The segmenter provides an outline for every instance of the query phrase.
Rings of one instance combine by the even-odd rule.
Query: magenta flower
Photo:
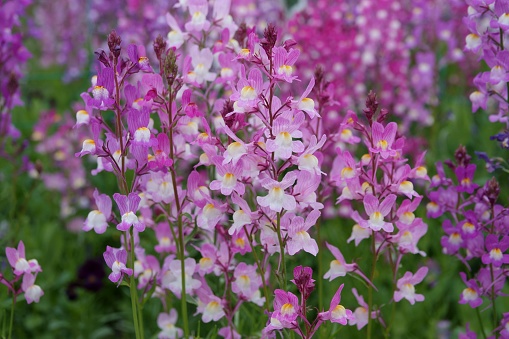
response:
[[[373,153],[379,153],[383,159],[387,159],[390,156],[396,156],[396,150],[392,149],[392,145],[396,136],[397,128],[397,124],[394,122],[389,123],[384,127],[380,122],[374,122],[372,126],[373,147],[370,147],[369,150]]]
[[[329,310],[325,312],[320,312],[318,317],[323,320],[329,320],[332,322],[338,323],[342,325],[346,325],[348,321],[354,320],[354,317],[352,311],[346,308],[340,304],[341,298],[341,292],[345,284],[342,284],[338,289],[331,301]]]
[[[443,248],[444,253],[451,255],[455,254],[460,249],[464,242],[458,229],[454,227],[449,219],[445,219],[442,225],[444,232],[449,236],[443,236],[441,239],[441,244]]]
[[[127,268],[126,264],[127,262],[127,251],[124,249],[117,249],[107,246],[106,251],[102,254],[108,267],[112,269],[112,273],[108,276],[109,280],[115,283],[118,282],[120,283],[124,275],[129,276],[133,274],[133,270],[131,268]]]
[[[257,202],[263,207],[268,207],[275,212],[279,212],[283,209],[290,211],[296,209],[296,202],[295,197],[285,192],[285,188],[286,189],[293,185],[297,177],[296,176],[295,172],[288,172],[285,176],[281,182],[269,178],[261,179],[261,185],[265,188],[269,190],[268,195],[263,197],[257,197]]]
[[[483,264],[487,265],[492,264],[496,267],[499,267],[503,264],[509,264],[509,254],[504,254],[509,247],[509,236],[504,236],[499,242],[498,236],[494,234],[490,234],[486,236],[485,245],[488,252],[482,256],[482,260]]]
[[[117,204],[119,208],[121,215],[121,223],[117,224],[117,229],[121,231],[128,231],[132,225],[138,232],[143,232],[145,229],[145,224],[139,221],[136,215],[141,199],[138,194],[132,192],[127,196],[115,193],[113,197]]]
[[[274,311],[271,316],[270,323],[281,324],[281,328],[287,328],[292,327],[296,325],[296,321],[299,315],[300,311],[299,301],[297,296],[290,292],[286,292],[280,289],[276,289],[274,293],[275,293],[274,305]]]
[[[483,301],[480,295],[481,293],[479,287],[477,283],[473,278],[467,281],[465,272],[459,272],[462,279],[467,286],[462,292],[459,303],[461,304],[465,304],[469,303],[470,307],[475,308],[481,305]]]
[[[428,267],[421,267],[413,276],[411,272],[406,272],[403,277],[398,280],[397,283],[398,290],[394,292],[394,301],[397,302],[404,298],[406,299],[413,305],[416,301],[419,302],[424,300],[424,296],[421,294],[415,294],[415,285],[421,282],[425,277],[428,271]]]
[[[35,284],[36,275],[32,275],[31,273],[27,273],[23,276],[22,289],[25,293],[25,298],[28,304],[29,304],[33,302],[39,303],[40,297],[44,295],[44,293],[40,286],[36,285]]]
[[[293,273],[295,278],[290,281],[296,285],[298,290],[301,294],[302,300],[307,300],[315,287],[315,280],[311,278],[313,272],[311,267],[304,267],[300,265],[295,267]]]
[[[459,184],[456,188],[457,192],[465,192],[471,195],[478,186],[477,184],[473,183],[473,178],[476,168],[476,164],[469,164],[467,167],[461,166],[456,167],[455,171]]]
[[[108,221],[111,215],[112,204],[111,200],[109,196],[104,194],[100,194],[96,188],[93,194],[98,209],[91,211],[88,215],[85,221],[82,229],[85,231],[89,231],[93,229],[97,234],[101,234],[105,232],[108,225]]]

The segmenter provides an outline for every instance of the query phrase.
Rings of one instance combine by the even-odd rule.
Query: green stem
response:
[[[139,315],[138,308],[138,301],[136,283],[134,275],[134,271],[133,273],[130,277],[130,281],[129,285],[131,297],[131,301],[133,317],[135,332],[136,339],[142,339],[143,337],[142,328],[141,330],[139,321],[138,317]],[[130,251],[131,249],[130,258],[130,267],[134,270],[134,259],[135,255],[134,250],[134,245],[133,230],[131,227],[130,232]]]
[[[279,242],[280,248],[280,256],[281,260],[280,265],[281,265],[283,274],[282,279],[282,284],[280,281],[280,287],[283,288],[283,286],[285,291],[287,290],[286,271],[286,267],[284,251],[284,245],[283,240],[281,234],[281,224],[280,226],[281,218],[281,213],[277,211],[277,226],[276,224],[277,230],[277,234]]]
[[[249,242],[254,258],[256,264],[260,273],[262,281],[263,290],[265,298],[265,307],[268,312],[270,307],[269,304],[269,296],[268,287],[265,280],[265,270],[264,270],[261,262],[258,257],[258,255],[255,248],[254,248],[252,235],[247,231],[247,226],[243,226],[244,230],[246,235],[247,235]]]
[[[367,339],[371,339],[372,331],[372,324],[371,313],[373,305],[373,289],[371,284],[368,284],[368,314],[367,335]],[[372,235],[371,248],[373,257],[371,270],[370,281],[373,282],[374,273],[375,273],[377,257],[376,252],[375,239],[375,235],[373,230]]]
[[[489,265],[490,269],[490,273],[492,285],[491,288],[491,298],[493,314],[493,326],[494,330],[496,328],[498,323],[497,316],[496,304],[495,301],[496,301],[495,290],[493,266],[492,264]],[[498,330],[495,334],[496,339],[500,338],[499,337],[499,333]]]
[[[8,338],[11,339],[12,335],[13,321],[14,316],[14,312],[16,300],[16,296],[14,295],[13,294],[13,298],[11,306],[11,311],[10,318],[9,329]]]
[[[182,287],[181,304],[181,308],[183,320],[184,332],[184,337],[187,339],[189,336],[189,330],[187,308],[186,294],[185,279],[186,281],[185,272],[185,268],[184,245],[185,247],[184,241],[182,221],[182,216],[179,210],[178,219],[178,226],[180,247],[180,251],[179,255],[181,263],[181,275]]]
[[[323,270],[322,264],[323,262],[322,257],[323,251],[318,251],[318,277],[321,277],[318,280],[319,303],[319,310],[323,310],[323,279],[321,279]],[[322,244],[321,240],[320,223],[320,219],[321,221],[320,217],[317,221],[316,225],[315,225],[317,229],[317,241],[320,247]]]
[[[482,319],[480,313],[479,308],[475,308],[477,316],[481,330],[481,333],[484,339],[486,339],[486,336],[484,328]]]

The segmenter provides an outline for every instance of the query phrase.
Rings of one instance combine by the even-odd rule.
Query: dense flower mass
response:
[[[70,280],[68,294],[73,303],[81,297],[74,287],[98,291],[106,271],[112,292],[127,288],[132,312],[129,329],[91,333],[91,337],[126,331],[140,339],[148,333],[163,338],[214,336],[228,338],[347,337],[360,330],[368,338],[397,335],[420,324],[400,324],[407,306],[417,310],[440,298],[439,248],[448,264],[460,260],[461,268],[447,266],[457,292],[452,308],[472,308],[480,323],[473,326],[485,337],[505,338],[509,319],[502,301],[509,263],[509,210],[503,203],[505,178],[486,180],[480,166],[460,146],[453,161],[436,161],[459,142],[446,137],[461,124],[444,110],[457,110],[468,97],[454,86],[471,79],[477,89],[469,96],[474,110],[489,110],[491,122],[508,122],[506,32],[509,28],[509,5],[500,0],[338,1],[299,1],[290,11],[283,2],[261,0],[85,1],[35,2],[24,16],[30,1],[4,1],[0,7],[0,157],[13,165],[12,173],[0,168],[0,179],[13,187],[0,190],[13,207],[0,222],[0,238],[6,239],[4,266],[0,282],[7,287],[12,306],[8,337],[12,336],[14,304],[22,292],[28,304],[45,302],[43,297]],[[72,114],[60,114],[57,109],[41,109],[34,94],[39,119],[28,136],[34,149],[19,167],[19,154],[32,145],[12,123],[13,108],[21,105],[23,66],[30,56],[24,45],[25,23],[41,65],[61,64],[67,85],[86,74],[88,83],[73,97]],[[26,259],[24,241],[10,248],[22,224],[55,225],[59,217],[66,223],[69,237],[77,237],[94,263],[102,263],[100,272],[56,279],[58,287],[42,288],[34,282],[42,270],[37,259]],[[46,213],[28,213],[32,191],[39,194],[36,179],[61,200],[58,213],[47,223],[40,222]],[[505,159],[477,152],[489,172],[507,169]],[[474,63],[463,50],[477,55],[490,69],[472,77]],[[15,191],[24,170],[32,179],[29,194]],[[509,149],[509,132],[503,131],[490,138]],[[465,338],[476,337],[470,326],[455,314],[454,323],[466,325]],[[432,123],[437,119],[455,125],[444,131]],[[446,106],[444,98],[454,92],[460,98]],[[437,175],[429,176],[427,164],[435,163]],[[474,136],[483,128],[481,123],[476,130],[458,132]],[[443,235],[434,240],[438,223],[442,223]],[[437,308],[436,321],[448,317]],[[443,150],[426,146],[444,143]],[[51,239],[61,237],[63,232],[52,232]],[[116,321],[105,317],[105,327]]]

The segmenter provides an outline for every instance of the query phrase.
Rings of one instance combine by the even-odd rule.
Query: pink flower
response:
[[[289,83],[293,83],[293,80],[297,79],[297,76],[293,76],[293,66],[297,60],[301,52],[297,49],[293,49],[288,52],[284,47],[276,47],[273,49],[274,57],[274,67],[275,77],[283,80]]]
[[[89,231],[93,229],[97,234],[101,234],[105,232],[108,225],[108,221],[111,215],[112,204],[111,200],[109,196],[104,194],[100,194],[96,188],[93,194],[98,209],[90,212],[89,213],[84,223],[83,228],[84,231]]]
[[[341,292],[344,286],[343,283],[338,289],[331,301],[329,311],[319,313],[320,319],[327,320],[344,325],[349,321],[353,320],[354,318],[353,314],[351,310],[345,308],[344,306],[340,305],[341,297]]]
[[[302,133],[299,128],[304,121],[304,114],[300,112],[294,115],[289,112],[280,116],[274,121],[271,134],[276,137],[273,139],[267,139],[266,146],[267,151],[273,152],[276,158],[285,160],[290,158],[293,153],[300,153],[304,151],[304,144],[299,140],[293,140],[296,138],[302,138]]]
[[[25,248],[24,243],[20,240],[17,249],[8,247],[6,249],[6,255],[10,265],[14,270],[14,274],[17,276],[30,273],[42,272],[42,270],[36,259],[27,260],[25,256]]]
[[[348,272],[352,272],[357,268],[357,264],[347,264],[340,250],[334,246],[326,242],[326,245],[329,250],[334,256],[335,260],[331,261],[330,265],[330,269],[326,272],[323,278],[331,281],[338,277],[345,276]]]
[[[270,323],[273,324],[277,324],[281,326],[280,328],[287,328],[292,327],[296,324],[296,320],[299,315],[300,311],[299,301],[297,297],[293,293],[284,291],[280,289],[276,289],[274,293],[275,293],[274,305],[274,311],[271,316]]]
[[[416,301],[419,302],[424,300],[424,296],[421,294],[415,294],[415,285],[421,282],[425,277],[428,271],[428,267],[421,267],[413,276],[411,272],[406,272],[403,277],[398,280],[397,284],[398,290],[394,294],[394,301],[397,302],[404,298],[406,299],[413,305]]]
[[[29,304],[33,302],[39,303],[40,297],[44,295],[44,293],[40,286],[36,285],[35,284],[36,275],[32,275],[31,273],[27,273],[23,276],[22,289],[25,293],[25,298],[28,304]]]
[[[213,180],[210,184],[210,190],[220,190],[222,195],[231,195],[234,191],[241,196],[245,193],[245,186],[240,180],[243,174],[243,165],[242,161],[239,161],[235,164],[223,164],[223,157],[216,157],[212,159],[212,161],[216,167],[217,174],[219,178],[218,180]]]
[[[364,222],[366,226],[374,231],[378,231],[382,229],[387,232],[392,232],[394,228],[393,224],[385,221],[385,217],[389,214],[396,200],[396,195],[392,194],[389,195],[380,203],[378,199],[374,195],[370,194],[366,194],[363,200],[365,210],[369,218],[368,220]]]
[[[241,108],[249,109],[257,106],[259,100],[258,98],[261,93],[263,89],[263,80],[261,72],[255,68],[250,71],[247,80],[245,77],[245,69],[242,65],[241,70],[241,76],[234,92],[230,97],[231,100],[236,102],[236,105]]]
[[[261,276],[257,274],[256,267],[252,265],[248,265],[242,262],[236,266],[234,273],[234,277],[235,279],[232,284],[232,291],[237,294],[241,297],[245,297],[248,300],[252,298],[259,289],[262,284]]]
[[[394,122],[389,123],[384,127],[380,122],[374,122],[372,128],[373,143],[373,147],[369,148],[372,153],[379,153],[383,159],[387,159],[390,156],[396,156],[396,151],[392,149],[392,145],[394,141],[396,135],[397,129],[397,124]]]
[[[288,228],[288,233],[289,239],[287,243],[287,249],[289,254],[293,255],[300,251],[301,249],[316,256],[318,252],[318,246],[315,240],[311,238],[308,232],[307,232],[311,227],[315,225],[317,220],[321,214],[319,210],[314,210],[310,212],[305,221],[301,216],[295,216],[291,221]]]
[[[261,180],[261,185],[265,188],[269,190],[268,195],[263,197],[257,197],[257,202],[263,207],[268,207],[274,211],[279,212],[283,209],[290,211],[296,209],[296,202],[295,197],[285,192],[285,188],[286,189],[293,185],[297,177],[295,172],[288,172],[285,176],[281,182],[268,178]]]
[[[315,80],[313,76],[310,81],[306,89],[299,99],[300,100],[294,101],[292,101],[292,107],[299,110],[303,111],[307,113],[310,119],[312,119],[315,117],[320,117],[320,116],[316,110],[314,100],[306,96],[308,96],[309,95],[315,84]]]
[[[183,330],[176,327],[177,319],[178,315],[176,309],[171,309],[169,313],[159,313],[157,320],[157,324],[161,331],[158,335],[158,339],[173,339],[180,338],[183,334]]]
[[[117,249],[107,246],[106,251],[102,254],[108,267],[112,269],[112,273],[109,274],[109,280],[115,283],[118,282],[120,283],[122,278],[124,274],[129,276],[133,274],[133,270],[131,268],[127,268],[126,264],[127,262],[127,251],[124,249]]]

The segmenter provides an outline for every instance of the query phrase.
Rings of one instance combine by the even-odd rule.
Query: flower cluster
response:
[[[6,286],[12,294],[15,302],[17,296],[23,293],[28,304],[34,302],[38,303],[40,299],[44,294],[44,293],[40,286],[35,284],[35,281],[38,273],[42,271],[41,267],[36,259],[27,260],[25,254],[25,248],[24,243],[20,241],[17,248],[6,247],[6,256],[13,271],[14,276],[12,280],[8,280],[5,275],[0,274],[0,282]],[[17,288],[15,284],[22,279],[21,287]]]
[[[353,312],[340,304],[341,298],[341,294],[344,284],[342,284],[332,298],[328,311],[319,312],[316,318],[311,323],[307,318],[308,308],[307,301],[315,287],[312,277],[312,269],[309,267],[297,266],[294,270],[294,278],[292,281],[298,289],[300,295],[300,299],[292,293],[279,289],[275,289],[274,312],[269,313],[269,320],[267,325],[263,331],[263,338],[276,338],[276,332],[286,329],[292,330],[303,338],[312,338],[323,322],[328,321],[345,325],[354,319]]]
[[[336,156],[328,179],[331,185],[337,189],[339,196],[337,200],[341,207],[342,213],[351,217],[355,222],[349,242],[354,241],[357,247],[364,239],[371,239],[371,246],[374,263],[381,254],[385,253],[391,258],[390,263],[394,273],[393,280],[394,295],[393,300],[397,302],[404,298],[412,304],[416,301],[422,301],[424,297],[415,293],[414,285],[422,281],[428,270],[424,266],[414,274],[408,272],[400,279],[396,280],[401,261],[405,254],[426,254],[417,247],[418,242],[427,233],[427,224],[420,218],[416,217],[414,213],[420,204],[423,197],[414,190],[414,183],[422,183],[429,180],[423,161],[424,153],[416,155],[416,159],[413,165],[408,164],[409,160],[405,155],[405,138],[398,135],[398,125],[394,122],[386,122],[388,110],[380,109],[376,96],[372,93],[367,98],[363,117],[350,112],[339,126],[339,131],[348,131],[350,144],[356,144],[363,140],[368,152],[357,161],[345,145],[336,148]],[[331,244],[327,246],[335,258],[330,265],[330,269],[323,278],[333,279],[351,272],[358,274],[372,286],[373,269],[368,280],[360,270],[357,264],[347,264],[341,252]],[[360,329],[369,321],[368,317],[374,305],[366,305],[363,320],[358,319],[354,322]],[[361,136],[354,139],[355,133]]]
[[[466,1],[469,5],[468,10],[468,15],[465,19],[465,26],[468,27],[470,34],[466,35],[466,42],[465,49],[475,54],[480,60],[484,60],[490,69],[484,72],[480,72],[474,79],[474,83],[476,90],[470,94],[470,99],[472,103],[472,111],[475,112],[480,108],[488,110],[488,99],[491,99],[495,107],[488,119],[492,122],[499,122],[509,126],[508,115],[509,112],[507,103],[509,99],[508,96],[509,80],[507,73],[509,66],[507,59],[509,52],[507,48],[507,32],[509,28],[509,11],[505,2],[497,0],[495,1]]]
[[[459,303],[468,304],[473,308],[477,308],[484,304],[487,299],[491,306],[494,314],[494,319],[500,320],[500,316],[497,312],[495,302],[498,296],[504,295],[502,289],[505,284],[508,273],[509,255],[507,251],[509,247],[508,227],[509,223],[509,209],[498,203],[500,188],[498,183],[494,177],[481,186],[475,183],[474,178],[476,170],[476,165],[471,163],[465,148],[460,146],[455,153],[455,162],[447,161],[446,165],[454,172],[454,176],[448,178],[442,162],[436,163],[437,174],[432,177],[430,188],[432,188],[428,195],[430,201],[427,206],[427,215],[431,218],[445,217],[442,224],[445,235],[441,238],[441,245],[445,254],[455,257],[467,266],[467,273],[461,271],[460,275],[465,285],[464,289],[459,297]],[[501,328],[497,322],[493,324],[493,333],[499,336],[507,321],[504,315]],[[479,269],[473,268],[472,263],[483,263]]]
[[[6,157],[6,138],[17,139],[20,137],[20,132],[12,125],[11,120],[12,108],[22,105],[19,88],[19,83],[22,76],[22,69],[26,62],[31,56],[24,45],[23,36],[19,31],[21,27],[21,23],[20,19],[24,14],[26,7],[30,4],[31,0],[18,1],[13,0],[9,1],[3,1],[0,5],[0,157]]]

